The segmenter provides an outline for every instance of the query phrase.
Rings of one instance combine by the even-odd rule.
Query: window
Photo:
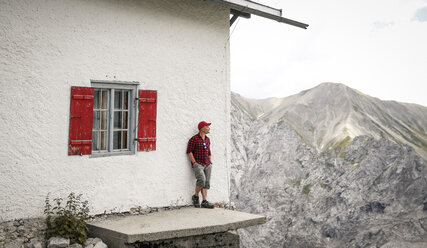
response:
[[[137,107],[134,101],[130,99],[136,99],[137,85],[135,84],[100,82],[91,82],[94,89],[93,119],[92,136],[92,155],[108,155],[130,153],[134,152],[135,126],[135,118]]]
[[[99,89],[95,88],[94,93],[93,121],[92,138],[92,151],[108,151],[112,147],[114,151],[124,151],[129,150],[131,141],[130,136],[129,124],[130,118],[129,110],[131,109],[130,99],[131,91],[127,90],[113,89]],[[108,116],[111,116],[113,125],[108,125]],[[109,106],[114,105],[111,113]],[[108,139],[111,137],[110,133],[112,133],[112,139]],[[110,103],[114,102],[114,104]]]
[[[157,98],[157,91],[153,90],[137,90],[139,83],[135,82],[99,81],[91,81],[92,87],[71,87],[70,121],[69,142],[69,155],[83,155],[90,154],[94,157],[105,156],[129,154],[134,154],[136,150],[141,151],[149,151],[156,150],[156,120]]]

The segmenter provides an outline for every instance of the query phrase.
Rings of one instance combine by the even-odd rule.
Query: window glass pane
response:
[[[114,131],[113,134],[113,149],[120,149],[121,147],[121,131]]]
[[[114,129],[121,129],[122,117],[122,112],[119,111],[115,111],[114,114]]]
[[[123,116],[123,123],[122,127],[123,129],[127,129],[128,127],[128,113],[129,112],[126,111],[122,112]]]
[[[127,149],[127,131],[123,131],[122,136],[122,149]]]
[[[95,89],[94,94],[94,109],[99,109],[99,108],[100,103],[99,105],[100,100],[99,102],[100,95],[100,91]]]
[[[122,91],[120,90],[115,90],[114,105],[114,109],[121,109],[122,105]]]
[[[99,141],[98,136],[99,132],[95,131],[94,131],[92,135],[92,150],[97,151],[95,150],[99,150],[99,144],[98,139]]]
[[[134,131],[130,132],[129,120],[130,122],[131,111],[135,111],[135,109],[131,109],[132,103],[131,94],[134,90],[111,88],[108,89],[104,88],[96,88],[95,85],[94,94],[93,111],[92,150],[98,152],[106,153],[113,152],[118,152],[118,150],[129,150],[130,147],[133,147],[133,142],[130,138],[134,135]],[[111,108],[114,112],[109,112]]]
[[[100,141],[101,145],[101,150],[106,150],[107,148],[107,133],[106,131],[102,131],[101,134],[101,143]]]
[[[128,109],[128,103],[129,91],[126,91],[124,92],[123,109]]]
[[[100,112],[98,111],[94,111],[93,114],[93,130],[99,130],[100,126]]]
[[[102,130],[106,130],[107,128],[107,111],[102,111],[101,114],[101,128]]]
[[[108,92],[104,90],[102,92],[102,99],[101,101],[102,109],[107,109],[107,102],[108,98],[107,100],[108,96],[107,94]]]

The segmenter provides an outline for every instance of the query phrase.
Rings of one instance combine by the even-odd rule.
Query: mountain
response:
[[[418,105],[382,101],[365,95],[344,85],[328,83],[286,98],[272,98],[261,100],[248,99],[232,93],[231,121],[232,125],[231,199],[239,210],[267,216],[267,223],[261,226],[239,230],[242,247],[427,247],[427,163],[418,153],[426,150],[426,108]]]
[[[427,108],[419,105],[402,103],[391,101],[382,101],[376,98],[368,96],[358,91],[341,84],[331,83],[324,83],[314,88],[286,98],[272,98],[261,100],[248,99],[233,93],[232,103],[253,118],[271,123],[276,122],[285,122],[301,136],[305,143],[319,151],[335,150],[338,154],[354,137],[361,135],[368,135],[378,139],[383,138],[391,140],[399,144],[409,144],[427,161]]]

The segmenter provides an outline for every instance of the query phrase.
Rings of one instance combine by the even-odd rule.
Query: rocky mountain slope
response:
[[[266,225],[240,230],[242,247],[427,247],[427,172],[426,161],[418,155],[414,148],[425,151],[426,124],[426,107],[382,101],[362,94],[343,85],[323,84],[315,88],[284,99],[265,99],[258,104],[256,100],[247,100],[234,93],[232,97],[232,191],[231,200],[235,202],[238,210],[266,215],[268,220]],[[421,140],[419,144],[401,144],[404,137],[416,137]],[[413,129],[420,133],[412,134]],[[396,127],[392,123],[402,125]]]
[[[286,98],[272,98],[261,100],[247,99],[233,93],[233,105],[250,115],[252,119],[256,119],[271,123],[278,122],[285,122],[301,136],[305,143],[319,151],[335,150],[337,153],[355,137],[361,135],[368,135],[378,139],[383,138],[392,140],[399,144],[409,144],[427,161],[427,108],[419,105],[402,103],[391,101],[382,101],[376,98],[365,95],[358,91],[341,84],[329,83],[324,83],[314,88]]]

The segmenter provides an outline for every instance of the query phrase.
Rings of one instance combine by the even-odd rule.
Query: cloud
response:
[[[393,26],[394,25],[396,24],[393,22],[386,22],[378,21],[374,23],[373,24],[373,30],[378,30]]]
[[[421,22],[427,22],[427,6],[424,7],[417,10],[413,19]]]

